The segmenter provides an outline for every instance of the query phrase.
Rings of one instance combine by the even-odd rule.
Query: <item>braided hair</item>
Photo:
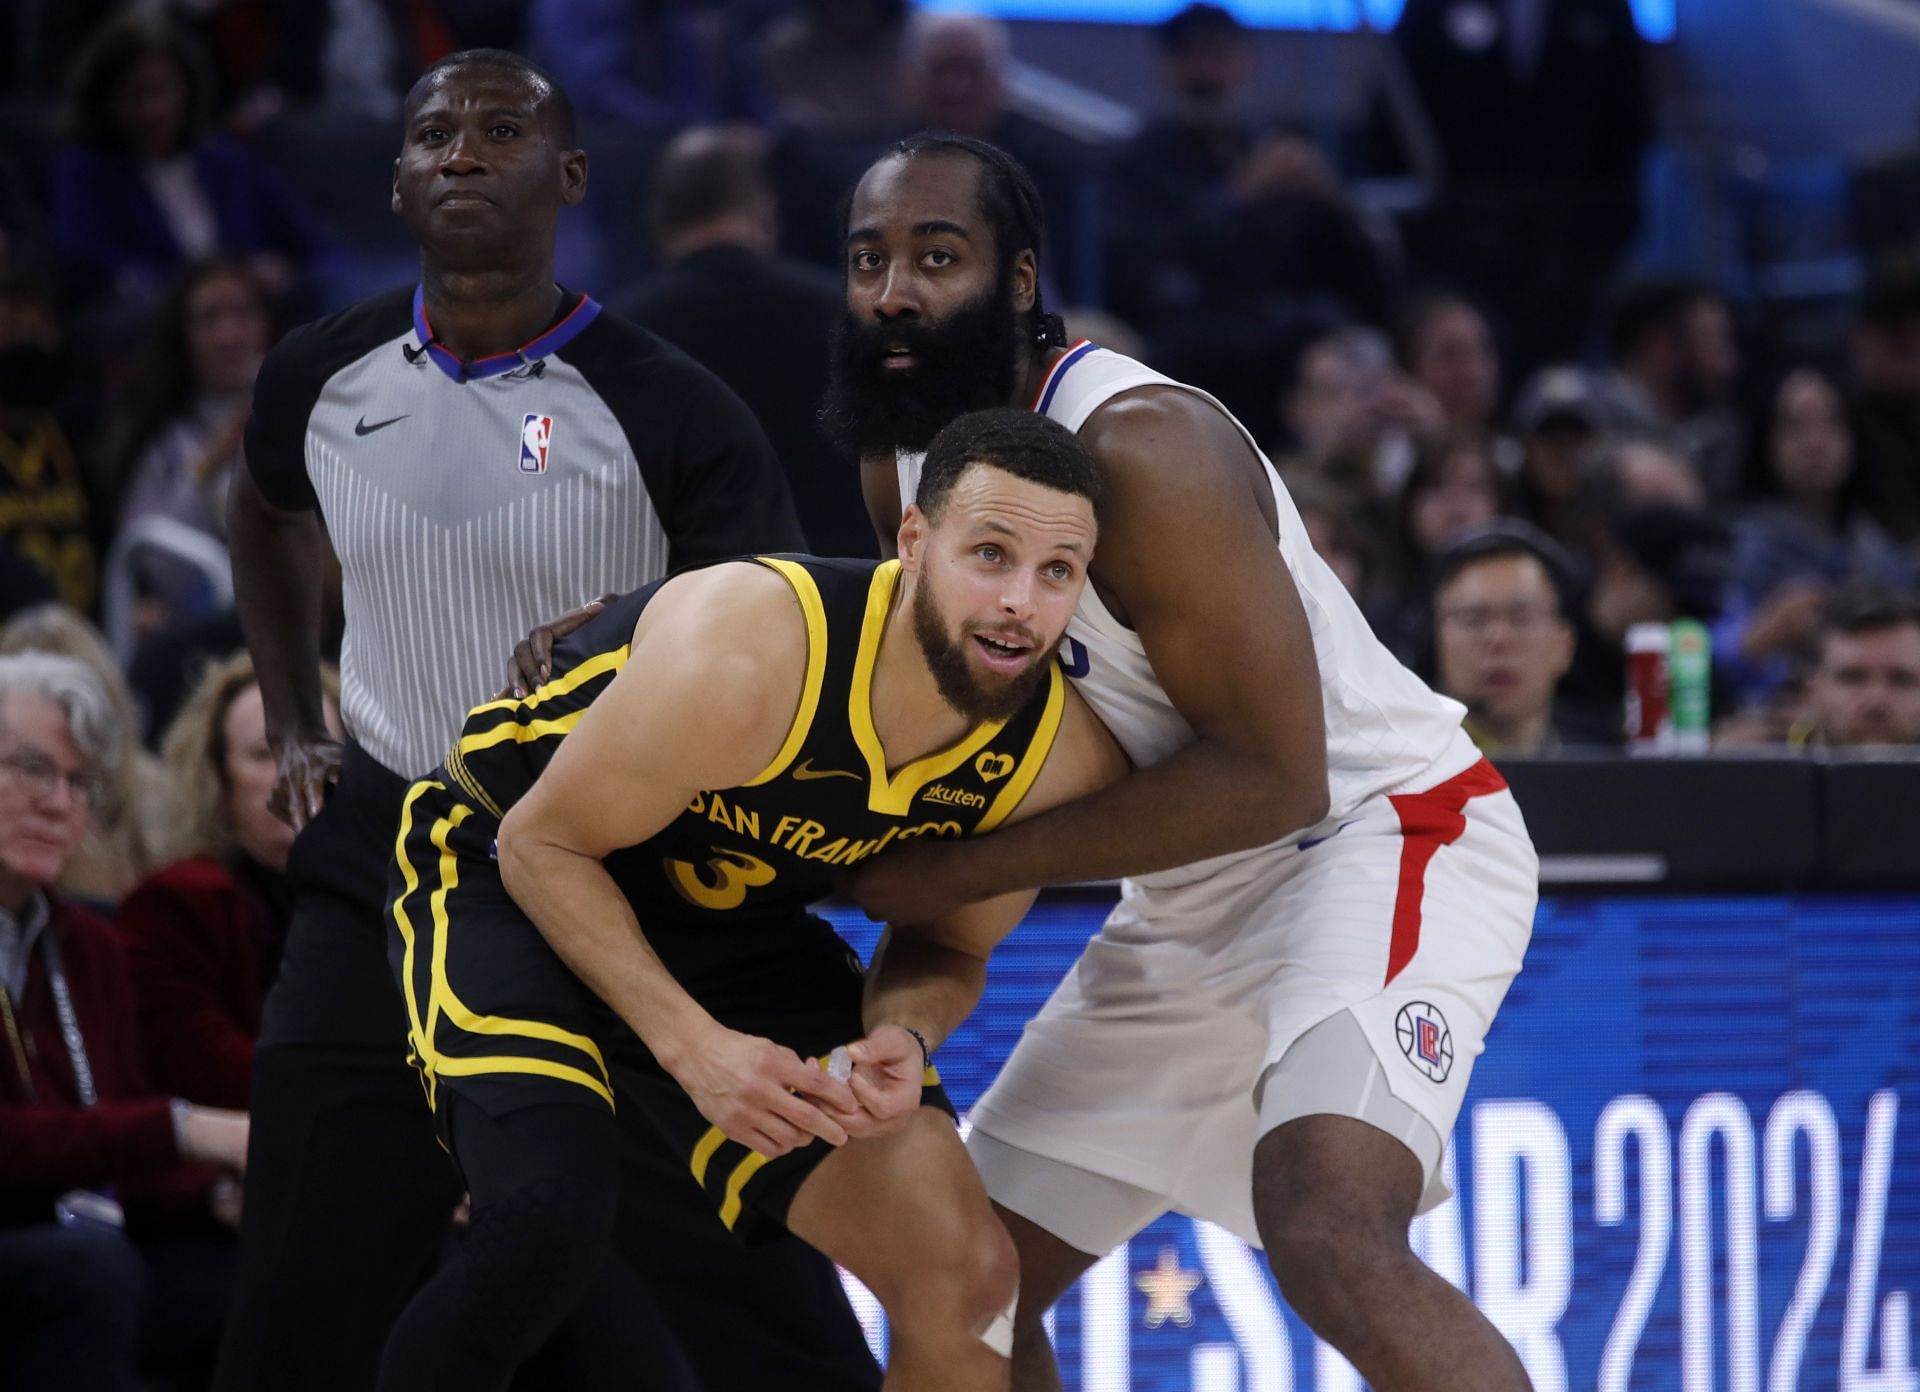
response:
[[[972,159],[980,169],[979,201],[993,234],[997,254],[1003,271],[1022,250],[1031,250],[1038,262],[1044,239],[1044,218],[1041,196],[1030,174],[1011,154],[984,140],[944,131],[923,131],[892,144],[881,157],[909,160],[922,155],[958,155]],[[1036,349],[1065,346],[1067,338],[1061,317],[1045,310],[1037,278],[1025,328],[1026,341]]]

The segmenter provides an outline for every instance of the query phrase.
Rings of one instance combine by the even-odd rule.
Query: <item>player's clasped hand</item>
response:
[[[848,1081],[861,1109],[861,1118],[847,1126],[850,1133],[858,1137],[891,1135],[903,1129],[922,1099],[924,1063],[919,1043],[903,1027],[882,1024],[866,1038],[848,1046],[854,1067]]]
[[[499,698],[523,698],[545,683],[551,675],[551,658],[554,643],[580,628],[619,596],[615,594],[606,594],[534,628],[515,648],[508,661],[507,683]]]
[[[702,1114],[729,1138],[773,1159],[820,1139],[838,1147],[848,1139],[848,1129],[835,1117],[855,1113],[859,1106],[848,1083],[830,1078],[823,1069],[770,1040],[725,1029],[692,1053],[675,1075]]]

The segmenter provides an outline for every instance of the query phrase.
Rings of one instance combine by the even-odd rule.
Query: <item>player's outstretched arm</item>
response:
[[[699,791],[735,787],[755,777],[778,753],[799,703],[807,657],[804,621],[787,581],[764,567],[742,563],[693,572],[667,585],[643,612],[627,663],[562,744],[551,763],[501,823],[498,853],[503,883],[565,963],[631,1026],[712,1122],[731,1138],[773,1157],[819,1137],[837,1145],[846,1138],[843,1127],[810,1098],[844,1113],[856,1110],[851,1091],[785,1048],[723,1028],[677,983],[648,943],[631,906],[601,862],[606,855],[645,840],[669,824]]]
[[[1157,386],[1123,394],[1095,414],[1079,436],[1101,464],[1107,491],[1094,570],[1103,594],[1139,635],[1156,676],[1198,739],[1168,758],[1101,791],[982,841],[911,848],[897,869],[877,864],[872,885],[856,883],[853,891],[869,912],[969,902],[1023,887],[1149,873],[1268,843],[1324,818],[1328,804],[1325,731],[1316,658],[1301,598],[1274,540],[1269,485],[1258,459],[1228,418],[1190,393]]]
[[[938,1046],[971,1012],[984,989],[987,961],[995,947],[1017,926],[1033,902],[1036,891],[1023,889],[953,909],[927,922],[890,924],[878,947],[867,977],[864,1012],[873,1054],[885,1049],[889,1025],[920,1034],[930,1049]],[[1005,825],[1032,818],[1122,779],[1130,769],[1124,753],[1078,694],[1069,689],[1060,729],[1039,777]],[[861,1068],[855,1074],[856,1092],[870,1114],[892,1102],[903,1116],[919,1099],[919,1045],[912,1045],[911,1089],[903,1085],[895,1074],[890,1094],[876,1085],[885,1070]],[[1003,829],[973,842],[986,854],[1008,832]],[[865,1063],[856,1045],[855,1062]]]

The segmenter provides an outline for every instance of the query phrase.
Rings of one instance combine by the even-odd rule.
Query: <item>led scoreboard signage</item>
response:
[[[1816,1392],[1920,1392],[1912,1296],[1920,1287],[1920,898],[1856,896],[1551,899],[1542,906],[1527,961],[1477,1065],[1448,1161],[1455,1198],[1416,1224],[1415,1244],[1428,1263],[1469,1294],[1516,1345],[1539,1392]],[[1359,1392],[1360,1379],[1285,1308],[1260,1256],[1220,1230],[1176,1216],[1162,1219],[1098,1265],[1055,1311],[1051,1326],[1068,1388],[1093,1392]],[[1105,901],[1070,897],[1045,900],[994,960],[985,1002],[938,1058],[944,1081],[964,1114],[1104,914]],[[840,929],[866,953],[876,931],[856,914],[835,912]],[[855,1291],[872,1340],[884,1349],[884,1325],[866,1293]]]
[[[1399,20],[1408,0],[1225,0],[1226,6],[1249,26],[1273,28],[1352,30],[1364,24],[1376,30],[1388,30]],[[1146,24],[1156,23],[1183,7],[1184,0],[920,0],[920,9],[992,13],[1014,19]],[[1636,22],[1644,36],[1655,42],[1674,38],[1677,0],[1632,0]],[[1496,10],[1501,0],[1489,0]]]

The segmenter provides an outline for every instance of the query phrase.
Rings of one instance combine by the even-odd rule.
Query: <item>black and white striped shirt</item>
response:
[[[785,480],[756,421],[728,388],[682,353],[582,296],[567,296],[553,325],[514,353],[463,364],[435,341],[417,290],[397,290],[296,330],[270,355],[259,376],[245,448],[250,472],[264,497],[285,510],[319,509],[342,566],[346,626],[342,657],[342,715],[350,735],[395,774],[414,777],[437,765],[470,708],[499,690],[507,655],[532,626],[601,593],[629,591],[688,563],[750,552],[805,549]]]

